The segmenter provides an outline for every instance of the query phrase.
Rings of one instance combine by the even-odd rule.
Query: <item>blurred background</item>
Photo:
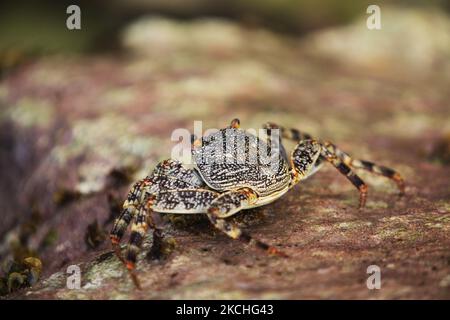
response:
[[[216,17],[234,21],[239,24],[251,28],[262,27],[276,32],[294,35],[302,35],[324,28],[348,23],[364,14],[370,4],[385,6],[406,6],[421,9],[434,9],[446,12],[450,10],[449,2],[444,0],[384,1],[351,1],[325,0],[321,1],[303,0],[233,0],[229,1],[223,0],[212,1],[204,0],[173,0],[169,1],[157,0],[105,1],[54,1],[48,0],[40,1],[38,5],[31,0],[7,1],[0,3],[1,48],[3,66],[8,66],[21,56],[55,53],[87,53],[101,51],[111,51],[120,47],[119,35],[121,30],[134,20],[150,14],[163,15],[180,21],[184,21],[207,17]],[[72,4],[78,4],[82,10],[82,32],[70,32],[61,26],[67,20],[66,8]]]
[[[391,1],[233,0],[26,1],[18,0],[0,2],[0,261],[0,294],[20,298],[30,289],[32,298],[120,298],[372,298],[371,293],[354,285],[365,282],[352,276],[363,269],[367,259],[391,266],[407,261],[409,268],[387,271],[388,290],[380,291],[378,298],[449,298],[450,170],[450,2],[442,0]],[[301,195],[286,196],[286,201],[252,213],[265,218],[252,231],[274,243],[285,244],[294,258],[284,265],[262,264],[250,271],[231,267],[235,265],[254,265],[259,258],[215,233],[204,219],[188,225],[189,233],[179,221],[167,230],[169,236],[184,239],[177,252],[185,252],[183,263],[169,261],[140,271],[149,275],[147,285],[161,290],[138,294],[130,290],[130,283],[112,256],[107,234],[131,183],[145,176],[160,160],[168,158],[175,143],[169,139],[174,128],[193,129],[193,120],[202,120],[204,129],[223,127],[238,116],[244,128],[257,128],[269,121],[296,128],[334,142],[349,153],[395,168],[408,180],[408,197],[395,203],[395,187],[383,179],[362,173],[364,180],[373,187],[368,204],[371,214],[361,215],[353,208],[357,198],[352,186],[328,167],[304,184]],[[64,290],[64,268],[73,263],[83,266],[85,291]],[[66,8],[73,3],[81,8],[81,30],[68,30]],[[381,8],[381,30],[368,30],[366,9],[373,3]],[[240,283],[237,287],[230,287],[230,277]],[[223,255],[232,245],[232,257]],[[281,278],[274,270],[285,270]],[[145,243],[146,248],[152,245],[151,237]]]

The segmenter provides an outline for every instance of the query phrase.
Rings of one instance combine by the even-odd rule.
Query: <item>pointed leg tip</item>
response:
[[[119,238],[117,236],[111,235],[109,238],[111,239],[111,243],[113,246],[114,247],[118,246],[119,244]]]
[[[126,263],[126,267],[131,273],[135,268],[135,264],[133,262],[127,261]]]
[[[142,290],[142,288],[139,280],[137,276],[134,271],[128,270],[130,271],[130,275],[134,285],[135,286],[137,290]]]
[[[396,183],[400,193],[400,195],[404,195],[405,193],[406,186],[405,181],[401,175],[397,173],[396,172],[392,178]]]
[[[271,247],[267,250],[269,255],[277,256],[285,258],[289,258],[289,255],[288,255],[282,251],[279,250],[273,247]]]
[[[366,206],[366,200],[364,199],[365,200],[360,200],[358,207],[358,210],[363,210]]]
[[[141,284],[135,271],[135,263],[134,263],[130,261],[126,261],[125,264],[128,271],[133,282],[133,283],[138,290],[142,290]]]

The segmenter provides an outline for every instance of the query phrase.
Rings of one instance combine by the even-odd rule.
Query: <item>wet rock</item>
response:
[[[182,23],[150,16],[133,24],[123,32],[124,56],[71,57],[55,56],[36,60],[19,68],[0,83],[0,102],[3,140],[7,142],[0,155],[1,186],[3,213],[7,224],[1,225],[0,256],[3,261],[12,257],[13,243],[37,253],[42,263],[41,280],[32,286],[9,294],[10,298],[92,299],[149,298],[289,298],[448,298],[450,203],[448,167],[430,161],[416,146],[428,144],[429,138],[449,129],[448,87],[449,81],[442,56],[447,51],[428,35],[444,38],[449,19],[438,14],[394,10],[385,13],[383,40],[373,33],[358,35],[360,21],[347,28],[328,31],[303,40],[276,35],[265,30],[245,29],[233,23],[212,19]],[[203,120],[203,128],[226,126],[234,117],[239,117],[243,128],[258,128],[269,120],[334,142],[354,156],[395,168],[404,176],[407,183],[406,197],[399,198],[394,184],[383,178],[357,171],[370,187],[367,209],[357,210],[358,192],[332,166],[327,166],[273,204],[239,214],[235,221],[253,235],[287,252],[292,258],[286,259],[265,256],[253,248],[231,240],[213,229],[203,217],[166,217],[163,222],[165,243],[146,236],[137,269],[144,291],[135,290],[127,272],[99,231],[108,231],[124,197],[132,182],[145,176],[161,160],[171,156],[171,132],[178,127],[192,130],[193,120]],[[400,17],[398,28],[415,21],[421,21],[410,34],[418,43],[406,45],[425,53],[403,60],[397,50],[386,50],[392,57],[367,49],[380,60],[361,57],[353,63],[352,53],[331,42],[328,49],[323,44],[331,32],[336,39],[346,39],[347,46],[357,48],[379,43],[395,44],[402,32],[388,29],[393,17]],[[367,267],[374,264],[382,269],[382,290],[375,292],[366,288]],[[72,264],[81,268],[81,288],[73,291],[66,286],[67,268]],[[32,219],[32,211],[39,212],[40,221],[21,243],[22,226]],[[20,284],[22,278],[14,276],[10,283],[1,280],[0,289]],[[153,249],[163,253],[165,259],[156,259]],[[369,71],[373,67],[381,71],[379,78]],[[336,57],[334,61],[323,62],[326,55]],[[421,35],[425,25],[434,31]],[[355,71],[356,63],[367,67]],[[47,240],[53,229],[57,236]]]

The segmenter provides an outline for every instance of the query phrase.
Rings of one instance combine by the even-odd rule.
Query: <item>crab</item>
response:
[[[266,140],[240,128],[240,121],[234,118],[229,126],[205,137],[192,138],[192,154],[193,164],[189,166],[177,160],[169,159],[160,162],[151,174],[133,185],[124,203],[120,216],[116,219],[110,234],[111,241],[117,255],[126,266],[138,288],[140,287],[135,272],[136,259],[148,228],[153,229],[155,238],[161,234],[153,218],[153,213],[198,214],[205,214],[213,226],[231,238],[250,243],[272,255],[288,257],[283,251],[254,238],[226,219],[243,210],[269,204],[280,198],[296,185],[316,172],[327,161],[349,180],[359,190],[359,208],[364,208],[367,196],[367,186],[359,176],[354,173],[353,169],[362,169],[389,178],[397,184],[400,194],[404,194],[405,188],[404,180],[399,173],[387,167],[378,165],[368,161],[354,159],[330,142],[312,138],[312,136],[296,129],[287,129],[272,123],[265,124]],[[125,257],[121,256],[120,243],[127,227],[132,222],[129,242]],[[282,138],[291,140],[297,143],[289,158],[282,143]],[[259,150],[268,150],[272,157],[270,162],[261,161]]]

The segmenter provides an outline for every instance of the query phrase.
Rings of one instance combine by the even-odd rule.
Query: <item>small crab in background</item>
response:
[[[262,139],[240,128],[240,121],[234,118],[229,127],[199,139],[193,138],[192,149],[193,166],[189,167],[176,160],[170,159],[160,162],[150,175],[134,184],[123,206],[123,210],[115,222],[110,234],[111,240],[117,255],[126,265],[137,287],[141,287],[134,272],[137,255],[149,226],[157,234],[161,234],[152,218],[152,213],[205,214],[213,226],[230,237],[247,243],[251,243],[270,254],[287,257],[283,252],[274,247],[254,238],[225,219],[240,211],[268,204],[280,198],[294,186],[314,173],[326,162],[330,163],[359,190],[359,208],[364,207],[367,195],[367,186],[351,168],[361,169],[393,179],[403,195],[405,189],[404,182],[400,174],[389,168],[367,161],[354,159],[331,143],[313,139],[310,135],[294,129],[287,129],[268,122],[264,127],[267,131],[267,139]],[[242,161],[246,155],[259,150],[270,150],[274,142],[278,143],[275,171],[268,163],[263,164],[257,151],[255,161]],[[127,227],[132,222],[130,239],[125,258],[121,254],[119,245]],[[298,142],[296,146],[288,158],[280,137]],[[229,148],[223,145],[226,137],[238,142]],[[271,133],[276,129],[280,133],[275,139]],[[243,146],[243,150],[236,150],[236,145]],[[216,152],[221,148],[226,149],[221,152]]]

